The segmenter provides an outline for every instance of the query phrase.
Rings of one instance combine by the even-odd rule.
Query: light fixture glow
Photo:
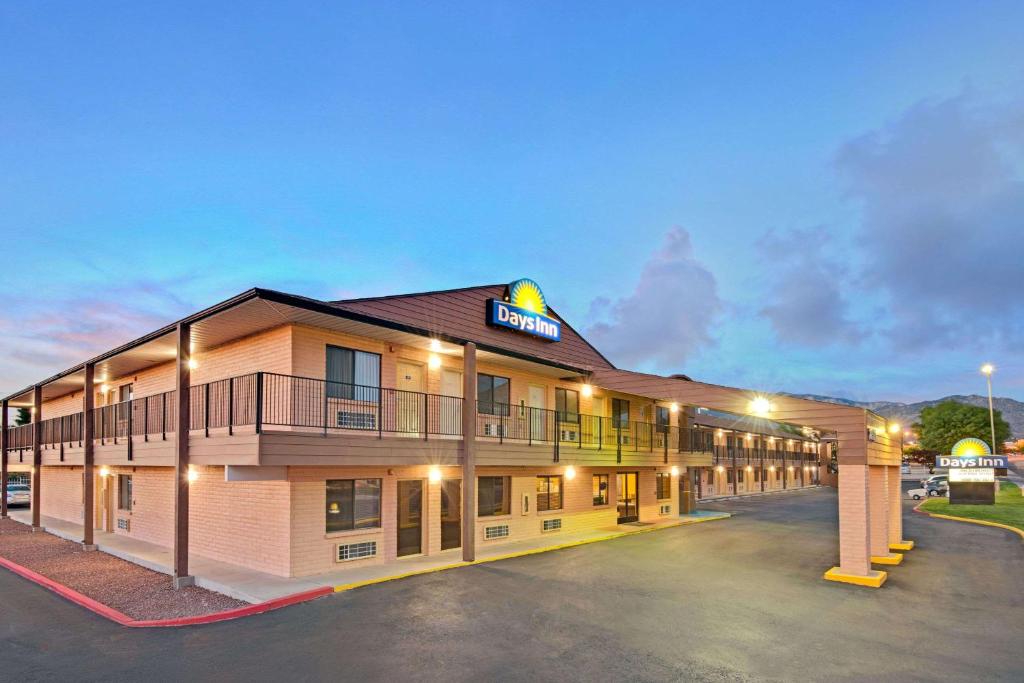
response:
[[[746,471],[750,472],[753,471],[753,467],[748,465],[746,468]]]
[[[899,423],[891,423],[888,428],[889,432],[894,434],[901,431],[902,427]]]
[[[434,353],[431,353],[428,358],[428,364],[429,368],[435,370],[441,367],[441,357]]]
[[[99,471],[99,476],[104,478],[109,476],[110,472],[109,467],[105,466],[102,466]]]
[[[771,411],[771,403],[766,397],[758,396],[751,400],[749,406],[749,411],[755,415],[762,416],[768,415]]]
[[[565,477],[567,480],[571,480],[575,478],[576,474],[576,470],[574,466],[570,465],[566,467],[565,473]]]
[[[109,385],[107,384],[102,384],[100,388],[100,393],[104,394],[108,393],[111,389]]]
[[[190,370],[194,370],[198,368],[198,363],[195,359],[191,358],[188,361],[188,367]]]
[[[196,482],[199,478],[199,472],[190,465],[187,474],[187,478],[188,482]]]
[[[588,383],[582,385],[581,390],[582,395],[587,398],[591,397],[593,393],[593,387]]]
[[[678,476],[679,472],[679,467],[674,465],[670,467],[670,472],[672,476]]]
[[[430,339],[430,350],[434,352],[439,352],[442,348],[440,340],[436,339]]]
[[[769,467],[769,471],[771,472],[775,472],[776,468],[773,464],[772,466]]]
[[[679,405],[678,404],[673,402],[670,406],[670,412],[673,413],[678,413],[679,409]]]
[[[991,375],[994,371],[994,366],[990,363],[985,363],[980,369],[981,373],[987,375]]]
[[[435,466],[430,467],[428,476],[431,483],[437,483],[441,481],[442,475],[439,467]]]
[[[719,473],[724,472],[724,467],[720,465],[716,468]]]

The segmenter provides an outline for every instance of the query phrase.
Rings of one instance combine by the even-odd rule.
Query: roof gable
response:
[[[336,301],[329,304],[340,309],[394,322],[408,324],[442,335],[448,335],[553,362],[583,369],[596,368],[613,368],[612,364],[553,310],[549,306],[547,314],[562,323],[562,336],[559,342],[550,342],[512,331],[486,325],[486,303],[488,299],[500,299],[506,294],[507,284],[496,284],[449,290]]]

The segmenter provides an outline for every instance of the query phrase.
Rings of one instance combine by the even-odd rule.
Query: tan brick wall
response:
[[[105,483],[110,490],[109,497],[112,509],[113,532],[133,538],[169,547],[173,545],[173,499],[174,469],[166,467],[108,467],[110,474]],[[132,507],[131,511],[118,509],[119,494],[118,487],[118,474],[132,475]],[[127,531],[117,528],[117,521],[120,517],[129,520],[129,527]],[[97,505],[101,504],[102,491],[97,491]]]
[[[83,517],[83,469],[79,467],[43,466],[40,473],[41,477],[40,492],[41,501],[40,510],[42,515],[76,523],[82,523]]]

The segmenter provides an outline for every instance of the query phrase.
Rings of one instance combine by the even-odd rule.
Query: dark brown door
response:
[[[398,482],[397,518],[398,522],[398,542],[397,555],[402,556],[418,554],[422,552],[422,500],[423,484],[422,480],[405,480]]]
[[[446,479],[441,482],[441,501],[440,505],[441,525],[441,549],[445,550],[461,547],[461,479]]]

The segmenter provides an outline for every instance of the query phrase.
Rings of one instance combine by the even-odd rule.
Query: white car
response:
[[[28,485],[24,484],[17,484],[9,483],[7,487],[7,502],[8,506],[21,505],[30,505],[30,489]]]
[[[908,496],[914,500],[921,500],[928,497],[928,493],[926,489],[922,488],[912,489],[906,492]]]

